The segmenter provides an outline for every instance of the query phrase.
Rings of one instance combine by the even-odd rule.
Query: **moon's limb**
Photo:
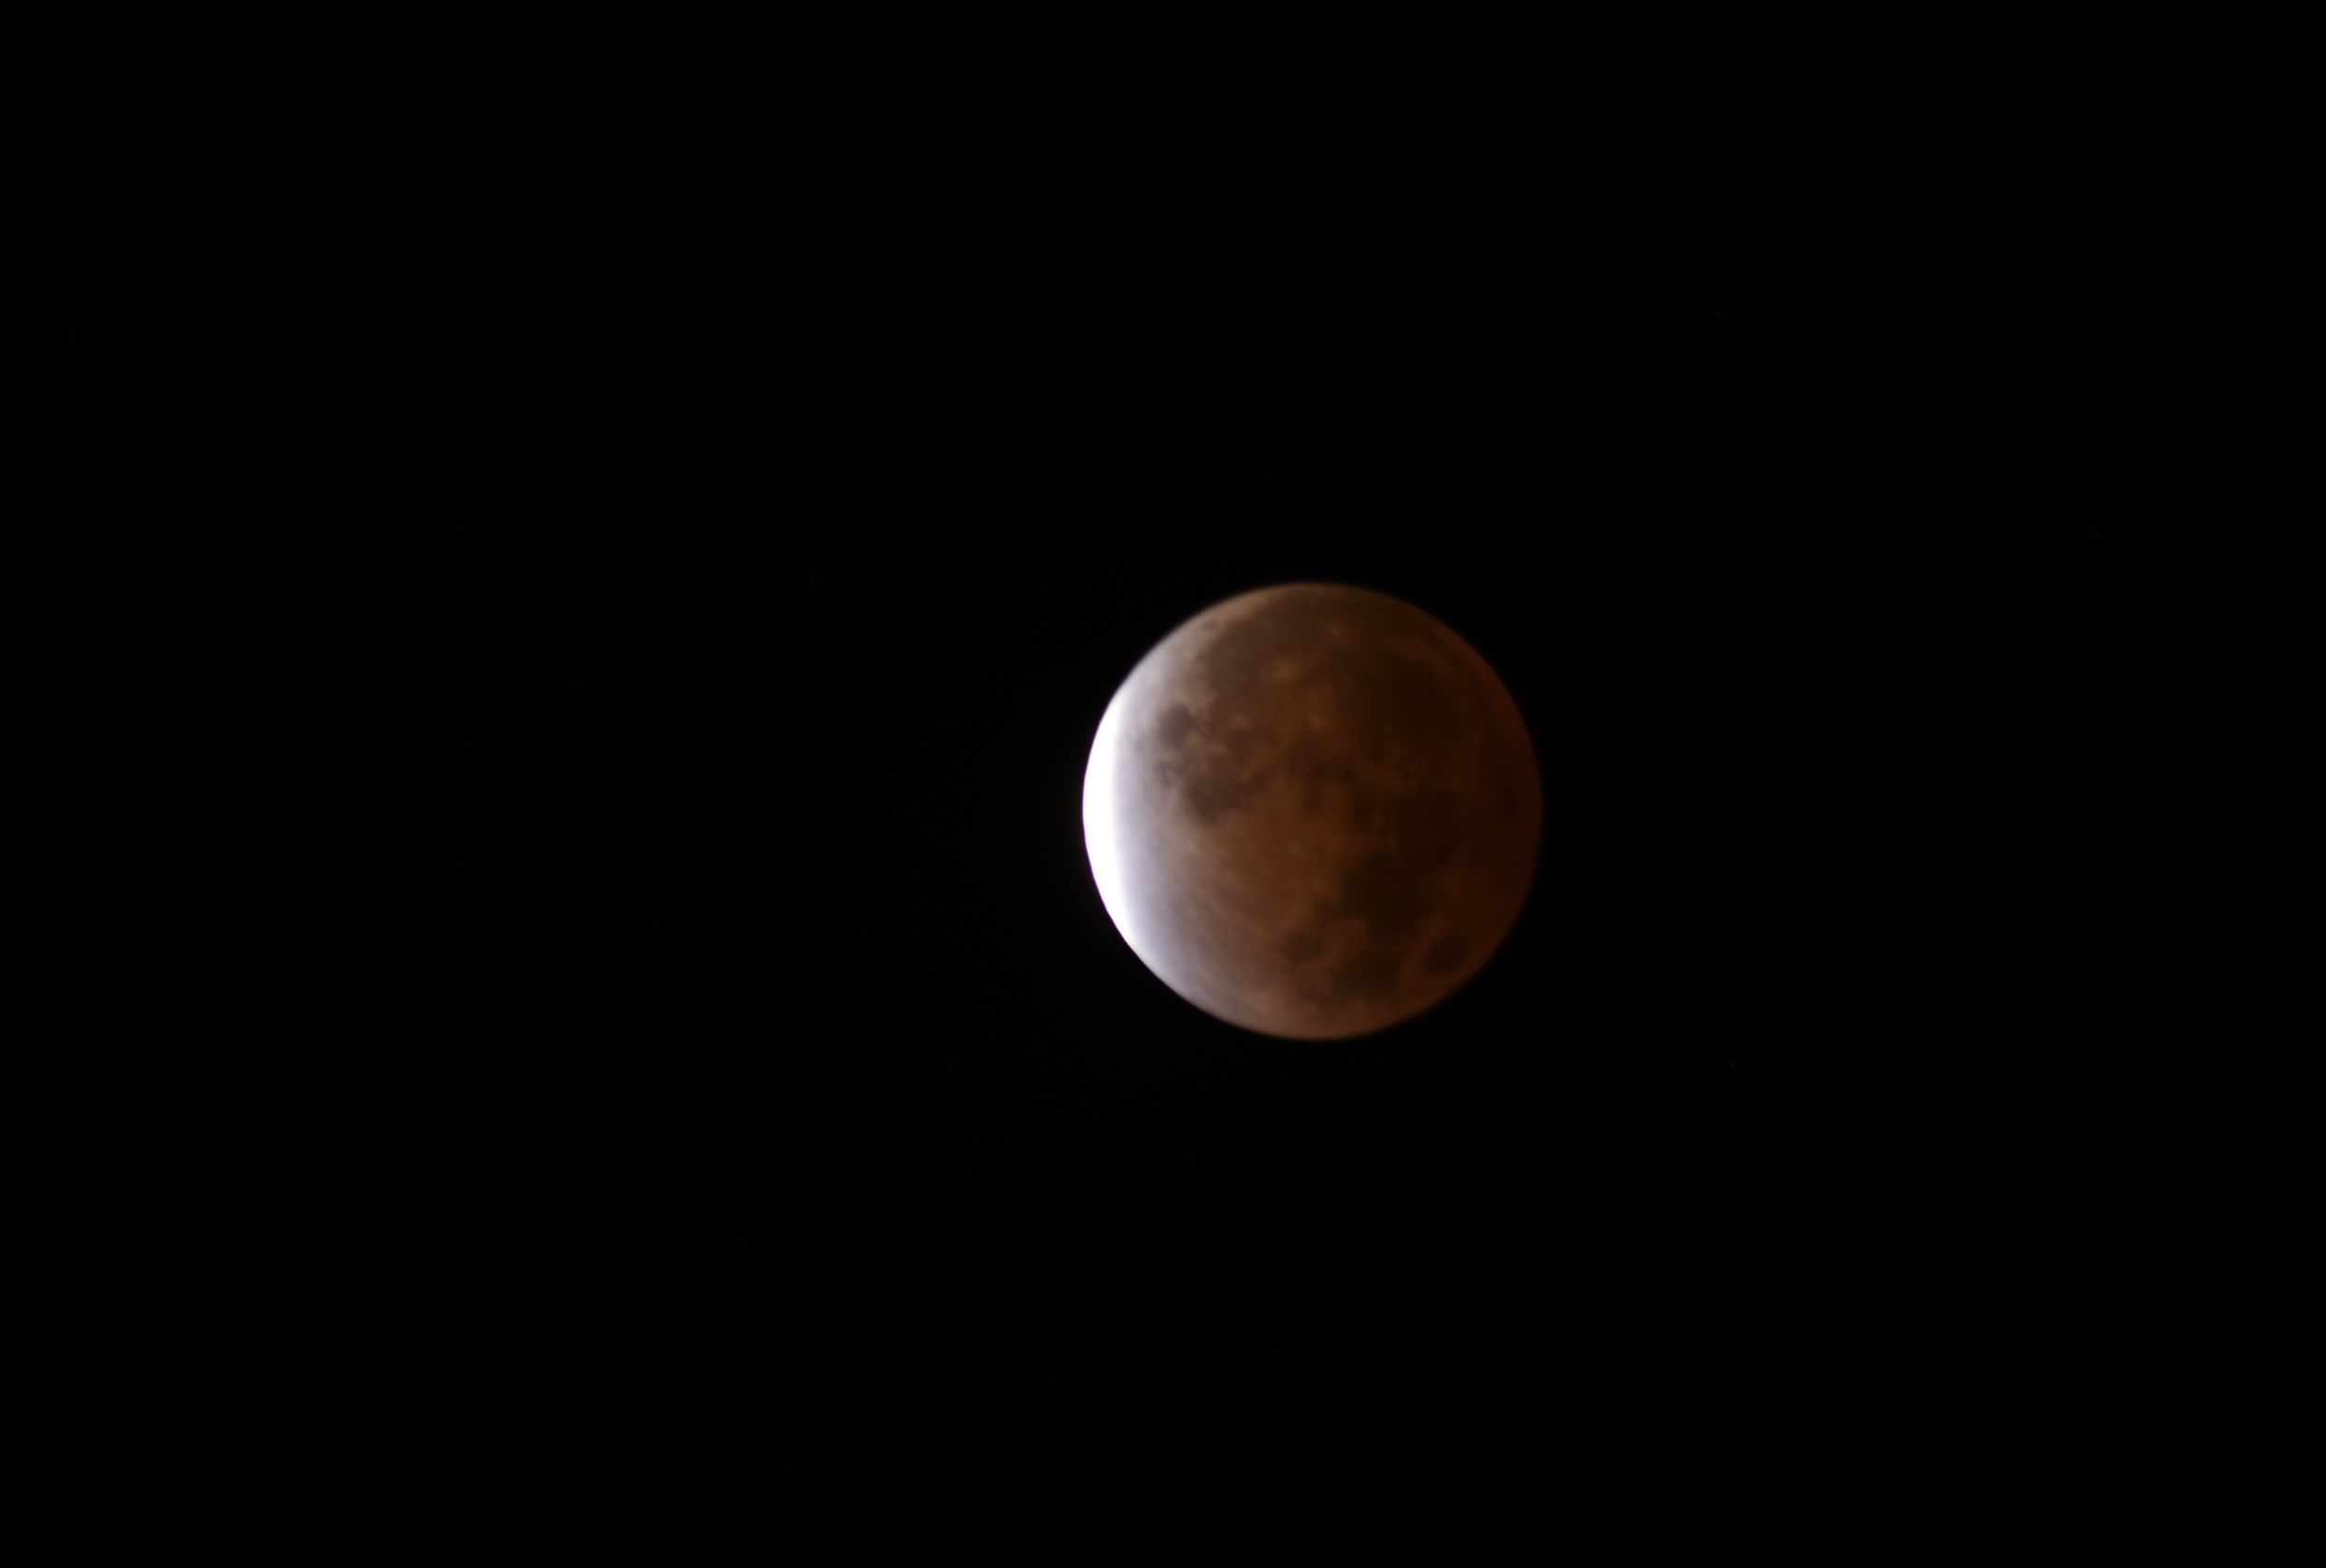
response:
[[[1414,607],[1364,588],[1298,584],[1244,594],[1193,617],[1149,652],[1117,692],[1098,728],[1084,781],[1084,837],[1102,900],[1130,947],[1173,990],[1215,1016],[1261,1032],[1294,1038],[1338,1038],[1372,1032],[1427,1009],[1467,981],[1503,942],[1525,900],[1539,844],[1541,794],[1535,757],[1516,704],[1486,661],[1448,629]]]

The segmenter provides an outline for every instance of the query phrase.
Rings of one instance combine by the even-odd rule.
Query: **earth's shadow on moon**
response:
[[[1410,605],[1368,589],[1305,583],[1248,593],[1195,616],[1151,651],[1118,692],[1098,730],[1085,785],[1085,835],[1101,896],[1131,948],[1174,991],[1228,1023],[1288,1038],[1345,1038],[1371,1033],[1431,1009],[1468,980],[1499,946],[1527,898],[1540,834],[1540,780],[1527,731],[1507,691],[1479,656],[1447,628]]]

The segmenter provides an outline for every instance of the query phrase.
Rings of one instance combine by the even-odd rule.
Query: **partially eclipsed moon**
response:
[[[1295,585],[1251,592],[1211,608],[1178,628],[1139,663],[1105,710],[1086,769],[1083,807],[1086,847],[1104,906],[1134,952],[1172,990],[1217,1018],[1272,1036],[1319,1039],[1366,1035],[1426,1010],[1469,980],[1508,935],[1531,883],[1540,837],[1541,788],[1534,754],[1514,701],[1484,659],[1442,623],[1396,599],[1347,586]]]

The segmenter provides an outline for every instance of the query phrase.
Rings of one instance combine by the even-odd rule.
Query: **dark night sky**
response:
[[[225,946],[183,979],[247,1011],[225,1049],[174,1067],[156,1105],[193,1095],[262,1130],[209,1157],[300,1245],[269,1318],[327,1365],[463,1409],[459,1442],[547,1475],[603,1421],[743,1473],[773,1470],[787,1421],[813,1433],[806,1487],[871,1486],[871,1516],[1096,1507],[1112,1542],[1159,1543],[1306,1459],[1343,1474],[1417,1443],[1476,1503],[1655,1494],[1694,1519],[1778,1459],[1900,1503],[1922,1485],[2040,1489],[2060,1432],[2155,1394],[2115,1360],[2187,1212],[2241,959],[2222,888],[2247,846],[2215,778],[2225,756],[2265,762],[2233,669],[2278,633],[2223,609],[2252,565],[2173,528],[2202,435],[2144,411],[2160,369],[2202,350],[2141,242],[2170,147],[2048,117],[2058,59],[1930,89],[1744,69],[1752,38],[1171,42],[1046,29],[641,44],[593,36],[487,51],[435,100],[378,105],[269,256],[299,297],[211,395],[262,420],[241,482],[298,528],[147,569],[147,591],[236,606],[217,656],[151,678],[196,705],[171,755],[239,781],[193,860],[233,883]],[[1248,1037],[1180,1003],[1119,942],[1088,880],[1077,810],[1086,744],[1115,683],[1180,619],[1246,588],[1301,578],[1362,583],[1429,609],[1485,652],[1526,712],[1547,778],[1546,843],[1530,908],[1490,968],[1441,1009],[1374,1038],[1320,1046]]]

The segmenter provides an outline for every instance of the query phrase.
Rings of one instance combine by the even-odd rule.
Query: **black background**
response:
[[[1364,25],[1241,31],[1054,20],[649,40],[588,31],[462,44],[419,77],[307,74],[227,157],[162,156],[154,186],[196,214],[167,243],[233,259],[177,282],[184,432],[154,462],[234,505],[222,528],[114,555],[84,645],[120,661],[148,768],[187,784],[153,841],[172,891],[134,906],[188,1040],[122,1080],[135,1126],[209,1128],[159,1210],[252,1357],[297,1369],[281,1407],[221,1351],[196,1381],[268,1411],[254,1444],[310,1433],[339,1482],[440,1497],[545,1481],[589,1522],[656,1475],[762,1509],[770,1540],[816,1517],[1132,1554],[1219,1540],[1249,1511],[1370,1528],[1393,1512],[1543,1532],[1716,1528],[1829,1495],[1913,1516],[1958,1496],[2041,1501],[2070,1482],[2084,1441],[2211,1373],[2167,1328],[2194,1238],[2233,1249],[2237,1223],[2200,1195],[2270,1177],[2268,1139],[2226,1157],[2249,969],[2275,940],[2229,884],[2261,851],[2236,803],[2292,720],[2253,679],[2288,633],[2244,602],[2261,559],[2190,515],[2255,503],[2184,399],[2241,320],[2177,282],[2187,208],[2247,196],[2125,110],[2149,88],[2035,44],[1965,74],[1942,39],[1420,36]],[[1295,1045],[1212,1022],[1148,976],[1108,924],[1082,856],[1080,775],[1103,704],[1147,646],[1219,598],[1293,579],[1359,583],[1414,602],[1475,643],[1519,698],[1544,767],[1548,831],[1530,907],[1487,971],[1435,1012],[1367,1040]],[[382,1451],[339,1458],[350,1409]]]

